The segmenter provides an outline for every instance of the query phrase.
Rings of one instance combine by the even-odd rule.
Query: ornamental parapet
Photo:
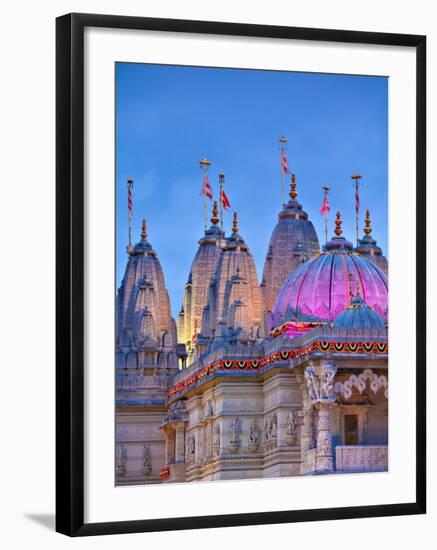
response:
[[[172,386],[189,376],[194,375],[207,366],[220,362],[234,362],[233,364],[245,362],[258,362],[257,368],[271,362],[265,360],[274,357],[279,361],[283,360],[288,361],[291,355],[291,359],[307,356],[309,352],[356,353],[375,353],[379,355],[388,353],[388,331],[376,329],[340,329],[329,327],[319,327],[299,336],[292,338],[282,335],[275,338],[268,338],[262,344],[248,345],[230,345],[225,343],[217,349],[204,354],[188,368],[177,373],[171,380]],[[285,355],[281,356],[283,350]]]
[[[388,351],[388,345],[385,331],[373,331],[373,340],[359,340],[358,337],[365,337],[367,331],[354,331],[356,340],[352,340],[352,334],[349,335],[349,339],[339,340],[337,334],[332,338],[327,338],[328,332],[319,332],[305,342],[301,337],[288,341],[288,347],[284,346],[285,342],[282,338],[277,344],[272,352],[258,358],[246,358],[238,355],[236,359],[229,355],[219,354],[217,360],[209,362],[212,357],[208,355],[208,363],[203,362],[195,363],[185,370],[178,373],[171,381],[168,395],[170,401],[176,399],[191,389],[209,380],[215,376],[232,375],[258,375],[276,366],[293,367],[299,366],[314,355],[322,356],[351,354],[364,356],[375,355],[381,357],[387,357]],[[380,332],[380,339],[376,340],[376,332]],[[264,351],[268,352],[269,346],[265,346]]]

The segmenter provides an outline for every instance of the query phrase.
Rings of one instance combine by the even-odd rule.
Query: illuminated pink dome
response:
[[[357,286],[361,288],[361,294],[365,303],[382,317],[384,321],[388,322],[388,283],[386,275],[376,265],[360,255],[353,253],[353,245],[341,236],[341,221],[337,213],[336,228],[336,237],[327,243],[322,254],[304,263],[295,271],[290,276],[279,293],[274,306],[272,321],[273,328],[287,321],[321,321],[332,322],[350,303],[351,298],[355,293]]]

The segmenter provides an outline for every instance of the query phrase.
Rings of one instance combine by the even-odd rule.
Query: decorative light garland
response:
[[[384,355],[388,353],[388,342],[338,342],[316,341],[304,347],[293,350],[285,350],[276,352],[268,356],[258,359],[222,360],[213,363],[192,374],[182,381],[176,384],[169,389],[168,393],[169,399],[184,392],[213,374],[217,371],[221,371],[225,372],[230,370],[239,371],[253,371],[257,372],[267,365],[280,361],[284,362],[293,359],[304,358],[313,352],[320,352],[349,353],[353,354],[360,353]]]

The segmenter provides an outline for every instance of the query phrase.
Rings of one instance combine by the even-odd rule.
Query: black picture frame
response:
[[[426,513],[426,289],[426,36],[291,27],[89,14],[68,14],[56,19],[56,182],[56,229],[56,348],[56,531],[71,536],[78,536],[251,525],[418,514]],[[417,325],[416,380],[416,501],[396,504],[222,515],[98,523],[84,523],[84,237],[84,31],[85,27],[98,27],[239,36],[398,46],[415,48],[417,64],[416,85],[416,179],[417,207],[416,321]]]

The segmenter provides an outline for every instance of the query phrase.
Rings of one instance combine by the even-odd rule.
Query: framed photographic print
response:
[[[425,513],[425,36],[82,14],[69,14],[57,19],[57,530],[71,536],[200,528]]]

